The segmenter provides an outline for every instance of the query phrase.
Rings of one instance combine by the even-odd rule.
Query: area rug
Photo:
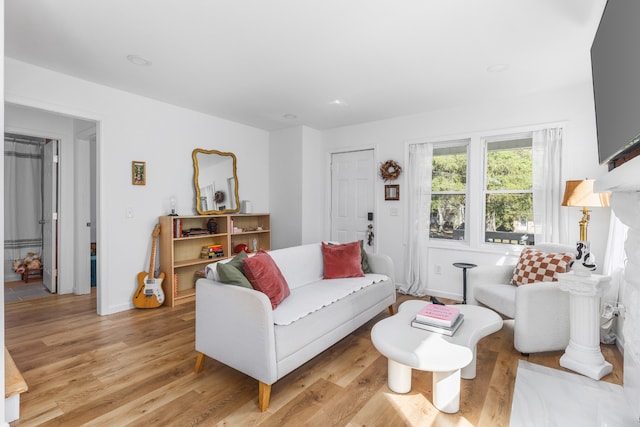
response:
[[[625,399],[622,386],[594,380],[587,377],[550,368],[520,360],[518,366],[511,412],[510,427],[571,426],[637,426],[638,422],[634,419]]]

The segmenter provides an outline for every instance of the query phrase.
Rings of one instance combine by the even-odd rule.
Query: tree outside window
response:
[[[485,169],[485,242],[508,244],[533,245],[534,241],[532,174],[532,138],[529,136],[496,141],[487,140],[485,156],[486,160]]]
[[[467,195],[467,176],[468,142],[449,144],[445,146],[434,146],[432,160],[432,173],[430,229],[429,237],[433,239],[466,240],[465,224]]]

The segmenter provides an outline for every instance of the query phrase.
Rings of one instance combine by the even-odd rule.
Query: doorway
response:
[[[5,190],[4,194],[5,264],[5,301],[20,301],[48,295],[56,292],[56,252],[51,243],[55,241],[57,226],[49,212],[58,210],[52,206],[57,205],[57,168],[53,164],[52,159],[57,150],[58,140],[11,133],[4,133],[4,164]]]
[[[92,260],[92,247],[96,247],[97,224],[95,220],[96,206],[97,122],[79,119],[57,113],[5,103],[5,132],[24,134],[49,139],[59,139],[59,152],[51,155],[60,166],[58,176],[49,180],[58,182],[57,201],[57,210],[53,209],[47,218],[57,218],[57,232],[51,235],[52,250],[57,256],[57,263],[50,264],[53,268],[52,275],[57,278],[55,292],[62,294],[74,293],[78,294],[91,293],[92,285],[97,286],[95,267],[97,260]],[[5,193],[15,193],[15,189],[9,188],[5,181]],[[5,276],[14,270],[5,268]],[[7,259],[6,246],[5,247],[5,264]]]
[[[332,153],[331,158],[331,240],[343,243],[361,240],[365,242],[364,247],[370,250],[375,246],[375,238],[368,244],[368,233],[373,232],[374,218],[374,195],[375,179],[374,152],[373,148],[357,151]]]

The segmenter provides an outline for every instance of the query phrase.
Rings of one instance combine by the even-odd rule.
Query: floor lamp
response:
[[[566,183],[562,206],[575,206],[582,207],[583,216],[579,222],[580,230],[580,238],[576,245],[576,259],[572,269],[579,275],[588,275],[597,268],[593,255],[591,253],[587,233],[587,229],[590,218],[590,212],[589,207],[609,207],[609,201],[610,193],[594,193],[593,188],[594,180],[586,179],[584,180],[568,180]]]

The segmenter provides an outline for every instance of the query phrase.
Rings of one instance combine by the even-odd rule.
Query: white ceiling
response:
[[[5,0],[5,54],[9,57],[84,79],[267,130],[303,125],[322,129],[484,102],[591,81],[589,49],[606,0],[128,0]],[[151,61],[151,66],[136,66],[126,59],[132,53]],[[505,72],[487,72],[489,66],[507,63]],[[331,104],[337,98],[347,105]]]

